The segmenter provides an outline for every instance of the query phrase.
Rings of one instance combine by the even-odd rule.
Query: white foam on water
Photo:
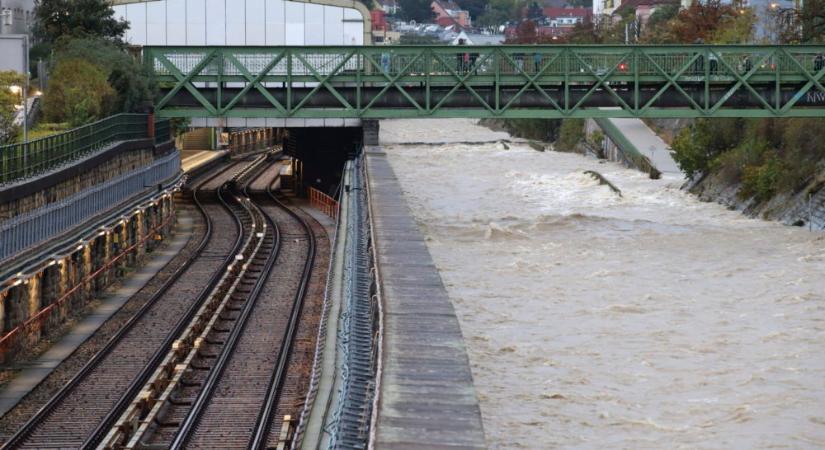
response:
[[[667,449],[821,448],[825,443],[825,243],[824,235],[747,218],[716,204],[704,203],[679,189],[682,181],[670,175],[655,181],[636,171],[572,154],[536,151],[516,142],[507,150],[492,141],[508,137],[476,125],[473,120],[382,121],[382,140],[458,313],[466,341],[490,447],[497,449]],[[622,198],[583,171],[596,170],[622,190]],[[396,145],[392,142],[429,142],[422,146]]]

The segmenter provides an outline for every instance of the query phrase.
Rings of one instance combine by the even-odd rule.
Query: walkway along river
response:
[[[714,204],[703,203],[678,189],[682,181],[672,177],[654,181],[633,170],[572,154],[535,151],[524,145],[450,143],[508,138],[466,120],[382,121],[382,140],[457,310],[469,351],[488,440],[494,449],[638,449],[695,448],[708,449],[823,448],[825,442],[825,235],[748,218]],[[621,198],[583,171],[597,170],[623,190]]]

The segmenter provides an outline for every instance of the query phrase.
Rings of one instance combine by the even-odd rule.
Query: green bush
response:
[[[12,86],[22,87],[24,81],[21,75],[12,71],[0,71],[0,144],[4,144],[13,140],[17,130],[14,124],[15,106],[20,104],[21,95],[13,92],[12,91]]]
[[[745,167],[742,181],[742,189],[739,194],[744,197],[754,196],[759,201],[764,201],[769,199],[777,193],[781,181],[785,175],[785,171],[782,163],[778,157],[773,154],[764,164],[757,166],[749,166]]]
[[[70,126],[75,127],[97,120],[111,113],[116,96],[114,91],[107,81],[105,72],[99,67],[83,59],[64,59],[59,61],[51,77],[48,88],[43,96],[43,110],[46,120],[53,122],[68,122]]]
[[[736,182],[742,179],[747,168],[761,165],[765,155],[771,153],[767,142],[753,139],[748,140],[728,151],[720,154],[710,164],[712,170],[719,172],[727,180],[731,182]]]
[[[577,145],[585,139],[585,123],[584,119],[565,119],[562,123],[559,132],[559,137],[556,142],[555,145],[556,150],[565,151],[575,151]]]
[[[681,131],[675,138],[671,147],[674,152],[674,159],[683,171],[690,177],[700,174],[707,173],[716,157],[721,154],[732,149],[741,142],[744,132],[744,124],[743,119],[699,119],[689,127]]]
[[[109,85],[116,91],[116,96],[113,101],[113,110],[119,112],[140,112],[147,105],[151,104],[157,91],[157,87],[148,69],[114,43],[104,39],[81,38],[77,39],[63,40],[59,43],[55,59],[58,63],[63,60],[70,59],[81,59],[87,61],[103,70]]]

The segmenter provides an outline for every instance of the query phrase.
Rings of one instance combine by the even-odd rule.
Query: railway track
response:
[[[278,179],[280,165],[269,164],[265,154],[250,162],[236,162],[211,175],[194,188],[193,198],[208,227],[195,254],[74,378],[8,441],[3,448],[249,448],[264,449],[286,443],[291,439],[290,421],[283,422],[285,412],[297,411],[303,404],[309,369],[317,320],[304,320],[301,315],[319,308],[303,304],[309,292],[322,296],[325,273],[313,270],[316,254],[316,234],[322,236],[323,252],[328,252],[328,241],[321,226],[305,213],[281,202],[271,189]]]
[[[207,203],[205,198],[216,194],[200,189],[204,184],[224,175],[225,171],[219,171],[194,188],[193,201],[206,223],[207,229],[201,242],[192,256],[110,340],[87,364],[5,443],[3,448],[81,448],[89,445],[88,440],[122,400],[134,395],[142,383],[147,371],[166,350],[216,281],[219,269],[229,263],[242,240],[240,222],[220,203]]]
[[[266,445],[286,375],[293,341],[310,281],[315,257],[315,231],[305,218],[277,200],[270,187],[278,177],[278,164],[268,165],[264,162],[259,168],[240,173],[234,181],[245,198],[255,200],[243,203],[252,222],[269,226],[255,225],[256,230],[263,230],[258,251],[251,255],[246,271],[240,278],[239,289],[227,293],[226,307],[219,313],[219,320],[199,329],[203,345],[190,351],[192,359],[177,358],[187,364],[178,378],[159,389],[164,391],[151,406],[152,411],[132,427],[131,434],[120,431],[129,427],[129,412],[124,413],[118,425],[104,441],[103,449],[124,446],[128,448],[262,448]]]

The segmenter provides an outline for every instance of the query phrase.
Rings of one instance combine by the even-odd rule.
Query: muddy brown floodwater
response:
[[[508,137],[477,125],[471,120],[382,121],[382,140],[456,308],[468,348],[489,444],[494,449],[759,449],[778,448],[809,449],[825,447],[825,235],[748,218],[715,204],[702,203],[679,189],[681,181],[675,177],[654,181],[635,171],[572,154],[534,151],[525,145],[512,144],[509,151],[498,143],[460,144],[449,142],[490,141]],[[598,170],[624,192],[621,199],[584,172]],[[398,145],[405,142],[442,143],[435,145]]]

